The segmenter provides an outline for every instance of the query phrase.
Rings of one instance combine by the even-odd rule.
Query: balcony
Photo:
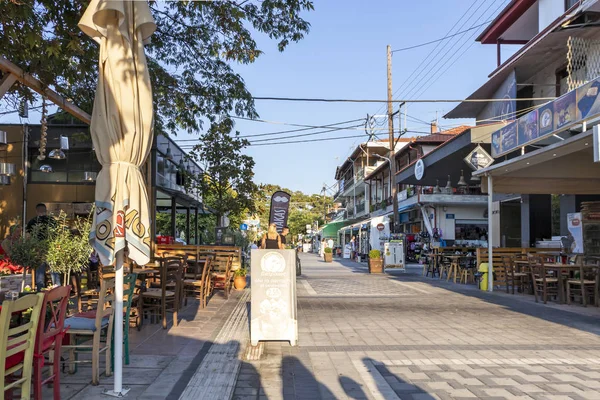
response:
[[[363,203],[357,204],[356,207],[356,214],[358,215],[365,212],[366,205],[363,201]]]

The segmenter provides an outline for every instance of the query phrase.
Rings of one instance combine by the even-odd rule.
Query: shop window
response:
[[[457,220],[455,224],[455,240],[480,240],[484,241],[487,240],[487,230],[488,226],[487,221],[481,221]]]
[[[30,155],[29,160],[31,166],[29,172],[29,182],[34,183],[80,183],[84,182],[85,172],[99,172],[101,167],[96,157],[94,152],[88,149],[77,149],[66,151],[67,158],[63,160],[56,160],[48,157],[44,160],[39,160],[37,157],[39,153],[37,149],[30,149]],[[52,169],[53,173],[45,173],[38,170],[43,165],[49,165]]]

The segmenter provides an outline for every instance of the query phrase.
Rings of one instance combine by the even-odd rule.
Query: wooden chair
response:
[[[141,294],[143,312],[150,314],[151,321],[156,317],[161,317],[163,329],[167,329],[167,311],[173,312],[173,322],[174,326],[178,326],[178,311],[180,307],[183,289],[183,276],[184,272],[183,261],[178,257],[161,258],[161,263],[159,275],[160,283],[160,287],[151,287]]]
[[[215,289],[219,289],[223,290],[226,298],[228,299],[231,290],[232,284],[233,276],[231,268],[233,259],[233,255],[224,255],[215,253],[212,262],[212,278],[213,284]]]
[[[514,263],[515,259],[513,256],[507,255],[502,256],[503,272],[503,277],[506,284],[506,293],[509,293],[510,289],[514,295],[515,293],[515,287],[517,287],[517,290],[523,292],[525,285],[525,279],[527,275],[526,273],[516,272]]]
[[[32,371],[36,336],[44,297],[43,292],[22,297],[14,301],[3,301],[0,316],[0,387],[2,391],[2,398],[4,398],[7,391],[10,398],[13,390],[20,387],[22,399],[31,399]],[[25,312],[31,308],[31,314],[29,320],[25,318],[18,318],[16,323],[11,324],[13,315]],[[18,371],[22,372],[16,377]]]
[[[444,275],[448,278],[446,279],[449,280],[450,274],[451,260],[442,256],[442,257],[439,258],[439,267],[438,265],[439,271],[439,279],[443,279]]]
[[[89,363],[89,360],[78,360],[78,353],[87,351],[92,353],[92,385],[99,385],[100,367],[100,357],[101,353],[105,353],[106,363],[105,373],[107,377],[112,374],[111,359],[111,349],[114,315],[114,310],[113,306],[115,282],[114,278],[102,280],[96,309],[93,313],[93,318],[80,315],[71,317],[65,320],[65,324],[68,328],[69,340],[69,345],[63,345],[63,348],[69,350],[69,373],[75,373],[75,364],[84,363]],[[101,341],[103,337],[107,338],[102,344]],[[90,338],[93,343],[89,344],[83,342],[89,342]],[[78,343],[80,339],[83,343]]]
[[[42,398],[42,385],[52,382],[53,386],[53,396],[55,400],[60,400],[60,376],[61,354],[61,347],[65,333],[64,323],[66,317],[71,286],[60,286],[44,292],[44,296],[36,338],[34,354],[33,378],[34,388],[34,399],[38,400]],[[46,356],[52,357],[50,374],[46,379],[42,379],[42,374]]]
[[[202,266],[201,271],[195,270],[192,278],[184,279],[184,290],[186,294],[186,305],[187,303],[187,296],[193,297],[199,300],[201,308],[205,308],[207,303],[207,299],[210,294],[212,282],[211,278],[212,272],[212,256],[207,256]],[[198,263],[195,267],[199,269]]]
[[[559,297],[558,281],[558,277],[547,276],[544,266],[544,261],[542,257],[532,255],[528,257],[530,272],[531,270],[531,280],[533,284],[534,293],[536,304],[541,293],[542,299],[545,305],[549,296]]]
[[[593,305],[598,305],[598,292],[596,287],[598,278],[596,271],[585,271],[582,264],[580,264],[579,279],[567,279],[566,284],[566,290],[567,304],[571,304],[571,298],[579,297],[582,305],[586,307],[590,299]]]

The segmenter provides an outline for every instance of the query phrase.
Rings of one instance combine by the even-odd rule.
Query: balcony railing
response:
[[[365,211],[365,203],[361,203],[356,205],[356,212],[357,214],[361,213]]]

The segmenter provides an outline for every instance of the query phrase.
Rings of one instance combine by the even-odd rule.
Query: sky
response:
[[[311,25],[310,31],[302,41],[290,44],[284,52],[277,51],[276,42],[261,34],[256,36],[259,47],[264,53],[252,65],[234,65],[235,70],[243,77],[250,92],[255,96],[310,98],[387,99],[386,45],[396,49],[417,45],[475,27],[493,19],[510,0],[426,0],[418,1],[379,0],[367,2],[358,0],[314,0],[315,10],[302,15]],[[440,42],[392,54],[394,98],[411,99],[464,99],[484,83],[496,66],[496,46],[478,44],[475,40],[485,25]],[[251,146],[244,151],[255,159],[255,182],[275,184],[309,194],[320,193],[325,185],[330,196],[334,193],[335,171],[359,144],[367,139],[363,127],[294,138],[288,136],[318,132],[314,130],[267,136],[273,140],[260,143],[285,142],[304,140],[317,140],[312,142],[275,145]],[[380,115],[385,113],[385,104],[361,103],[322,103],[267,101],[256,100],[256,107],[260,119],[273,122],[318,126],[366,118],[367,114]],[[457,103],[412,103],[407,106],[407,136],[415,136],[430,129],[427,123],[438,118],[442,129],[473,121],[442,119],[442,115],[451,110]],[[282,124],[238,120],[235,126],[240,135],[254,135],[300,128]],[[378,117],[378,138],[387,138],[387,120]],[[502,60],[506,59],[519,48],[515,46],[503,46]],[[0,123],[19,122],[14,114],[0,118]],[[176,140],[195,138],[182,131],[177,133]],[[364,138],[326,140],[365,134]],[[36,121],[37,112],[30,112],[30,124]],[[341,126],[351,126],[363,122],[355,122]]]

